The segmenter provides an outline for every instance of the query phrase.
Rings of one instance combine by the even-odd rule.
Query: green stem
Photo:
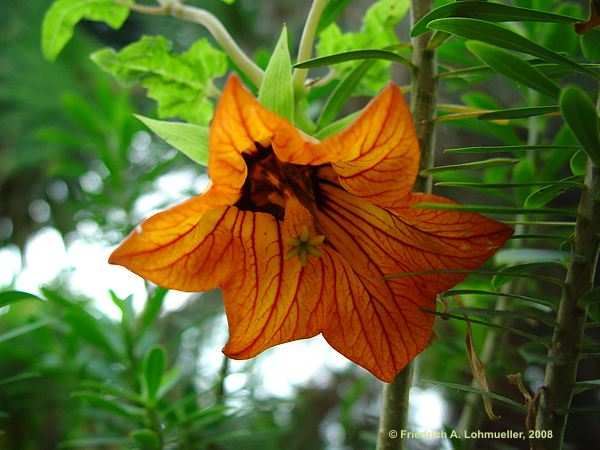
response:
[[[587,307],[578,302],[592,287],[600,250],[600,204],[598,200],[600,193],[600,169],[588,163],[585,180],[588,189],[582,191],[578,209],[580,216],[577,221],[574,241],[573,254],[582,256],[582,258],[572,258],[569,265],[557,315],[557,324],[554,330],[551,346],[548,353],[549,361],[546,366],[544,382],[536,418],[536,429],[552,435],[551,439],[541,441],[547,450],[561,449],[579,361],[580,345],[582,341],[587,313]]]
[[[430,33],[416,37],[412,40],[413,52],[412,61],[414,65],[412,76],[411,101],[411,109],[421,152],[420,171],[432,167],[434,158],[434,132],[437,97],[437,63],[434,49],[428,49],[428,44]],[[411,361],[397,376],[392,382],[383,386],[382,395],[382,408],[376,450],[397,450],[406,448],[406,441],[398,437],[402,430],[406,430],[409,407],[409,393],[413,378],[413,364]],[[433,8],[434,4],[433,0],[411,0],[411,26]],[[414,192],[431,192],[432,186],[431,176],[419,175],[413,188]]]
[[[326,5],[328,0],[314,0],[312,4],[304,27],[299,46],[297,62],[301,62],[311,58],[314,41],[322,13]],[[293,80],[294,88],[297,98],[301,98],[304,94],[305,88],[304,84],[308,73],[308,69],[296,69],[293,76]]]

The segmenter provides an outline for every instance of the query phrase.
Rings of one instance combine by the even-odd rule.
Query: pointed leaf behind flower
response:
[[[125,5],[133,2],[133,0],[123,0],[121,5],[111,0],[59,0],[54,2],[46,12],[42,26],[42,48],[45,58],[51,61],[55,60],[58,55],[71,38],[76,24],[83,19],[104,22],[114,29],[120,28],[129,15],[129,9]]]
[[[138,115],[134,115],[141,121],[151,130],[168,143],[198,164],[205,166],[208,164],[208,150],[209,128],[202,126],[193,124],[178,122],[161,121],[152,119]]]
[[[594,106],[589,97],[578,86],[572,85],[564,89],[560,99],[560,105],[563,116],[569,127],[587,155],[592,161],[596,167],[600,167],[600,140],[599,119]]]
[[[148,89],[148,96],[158,102],[158,114],[160,118],[178,117],[190,122],[205,125],[211,120],[213,113],[213,103],[208,97],[218,93],[212,82],[213,78],[221,76],[226,72],[227,61],[224,53],[215,49],[204,39],[198,41],[187,51],[181,54],[171,54],[171,44],[162,36],[145,36],[139,41],[129,45],[118,52],[109,48],[98,51],[91,55],[92,60],[103,70],[111,74],[119,81],[126,84],[137,83]]]
[[[260,87],[258,99],[260,103],[268,109],[291,122],[293,121],[294,113],[294,96],[291,60],[288,47],[287,28],[284,26],[272,56],[266,69],[262,83]]]
[[[540,71],[530,64],[522,59],[511,53],[488,44],[476,41],[470,41],[466,45],[469,50],[485,63],[499,73],[524,85],[554,98],[558,97],[560,93],[560,87]]]

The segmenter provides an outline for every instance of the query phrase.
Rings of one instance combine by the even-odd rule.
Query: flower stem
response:
[[[127,7],[133,11],[154,15],[169,15],[182,20],[199,24],[206,28],[215,40],[231,59],[236,66],[240,69],[256,87],[260,86],[264,75],[263,71],[254,63],[238,45],[221,22],[211,13],[203,9],[182,4],[179,0],[163,0],[159,1],[160,6],[154,7],[136,4],[129,4],[116,0],[112,1]]]
[[[588,307],[578,301],[593,287],[594,275],[596,271],[600,249],[600,168],[594,167],[589,161],[584,182],[588,189],[582,190],[578,210],[580,216],[577,220],[574,245],[561,298],[551,345],[548,353],[549,361],[546,366],[544,382],[536,418],[536,430],[543,431],[545,435],[551,434],[551,439],[543,439],[543,444],[547,450],[561,449],[569,409],[573,393]]]
[[[309,11],[307,19],[304,27],[299,46],[298,53],[297,62],[301,62],[311,58],[314,41],[322,13],[327,3],[327,0],[314,0]],[[305,88],[304,84],[308,73],[308,69],[296,69],[294,72],[293,81],[294,89],[298,99],[304,95]]]
[[[420,165],[420,172],[433,166],[434,154],[434,132],[437,96],[437,65],[435,49],[428,49],[427,45],[430,38],[430,33],[416,37],[412,40],[413,50],[412,61],[414,65],[412,76],[411,101],[411,108],[421,152]],[[376,450],[393,450],[404,449],[406,442],[402,439],[401,431],[407,429],[407,423],[409,407],[409,393],[413,378],[413,364],[411,361],[397,376],[392,382],[383,386],[382,395],[382,408]],[[411,0],[411,27],[434,7],[434,0]],[[419,192],[431,192],[432,187],[431,176],[419,175],[416,180],[412,191]]]

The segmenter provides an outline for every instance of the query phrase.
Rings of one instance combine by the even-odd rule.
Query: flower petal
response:
[[[230,197],[214,186],[205,193],[151,217],[138,226],[110,256],[109,262],[127,267],[131,271],[152,282],[166,288],[193,292],[210,290],[218,286],[229,274],[233,267],[224,259],[219,261],[219,256],[226,258],[229,244],[231,240],[229,228],[232,222],[230,210],[226,205],[235,201],[235,197]]]
[[[398,87],[391,84],[371,102],[357,120],[341,133],[325,140],[320,144],[331,156],[332,166],[339,178],[340,183],[347,191],[376,205],[387,208],[393,207],[396,202],[410,192],[415,181],[418,170],[420,154],[416,135],[409,109]]]
[[[352,262],[352,269],[367,291],[367,296],[349,296],[350,300],[338,306],[339,326],[334,325],[323,334],[337,350],[385,380],[390,380],[425,347],[430,339],[433,317],[421,309],[435,309],[435,296],[464,279],[466,274],[441,274],[410,276],[385,281],[383,276],[417,271],[459,269],[472,270],[477,268],[503,244],[513,231],[505,225],[475,214],[467,213],[411,209],[410,205],[420,202],[444,202],[448,200],[425,194],[412,196],[399,211],[393,213],[355,197],[325,176],[319,183],[319,202],[316,216],[318,224],[328,239],[329,244],[345,259]]]

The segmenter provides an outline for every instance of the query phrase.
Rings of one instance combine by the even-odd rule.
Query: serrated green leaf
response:
[[[560,87],[549,78],[530,64],[512,53],[482,42],[474,41],[470,41],[466,43],[467,48],[473,53],[482,61],[499,73],[523,85],[543,93],[551,97],[557,98],[560,94]]]
[[[152,450],[161,448],[160,440],[156,432],[147,428],[142,429],[138,429],[131,432],[131,438],[137,442],[142,445],[144,450]]]
[[[207,166],[209,150],[208,146],[209,134],[209,127],[186,123],[154,120],[140,115],[134,115],[153,132],[175,148],[180,151],[196,163],[203,166]]]
[[[555,113],[559,111],[559,106],[543,106],[539,107],[530,107],[501,110],[491,112],[482,114],[477,118],[480,120],[497,120],[514,119],[525,118],[542,115]]]
[[[321,130],[333,122],[340,112],[342,108],[360,81],[374,64],[375,60],[365,60],[358,66],[345,78],[340,82],[329,96],[317,121],[317,130]]]
[[[287,32],[287,28],[284,26],[272,56],[269,61],[259,90],[258,97],[259,102],[268,109],[291,122],[294,120],[294,94],[292,74],[291,60],[288,47]]]
[[[486,146],[454,148],[445,149],[443,153],[492,153],[503,152],[526,151],[547,151],[556,149],[559,150],[576,150],[580,148],[578,146],[562,145],[525,145],[521,146],[514,145],[516,146]]]
[[[124,0],[119,4],[111,0],[57,0],[50,7],[45,14],[42,26],[42,49],[46,59],[53,61],[72,37],[74,29],[77,23],[84,19],[104,22],[114,29],[119,29],[123,24],[129,15],[129,9],[124,4],[133,3],[133,0]]]
[[[600,125],[598,115],[590,98],[582,89],[574,85],[564,88],[560,98],[560,105],[562,114],[566,122],[587,155],[596,167],[600,167]]]
[[[0,308],[19,302],[27,300],[36,300],[44,302],[42,298],[30,293],[19,291],[5,291],[0,293]]]
[[[169,42],[162,36],[144,36],[141,40],[129,45],[118,52],[109,48],[98,51],[91,55],[92,60],[103,70],[111,74],[119,81],[127,84],[138,83],[148,90],[148,96],[158,102],[158,118],[167,118],[178,117],[192,123],[207,125],[212,118],[214,106],[209,97],[217,95],[217,91],[212,82],[214,78],[224,75],[227,68],[227,60],[224,53],[215,49],[204,39],[199,40],[187,51],[181,54],[173,54]]]
[[[343,33],[334,22],[319,32],[319,40],[315,50],[318,57],[339,54],[355,50],[374,49],[381,49],[398,43],[395,27],[408,12],[409,0],[379,0],[368,9],[365,15],[359,32]],[[372,95],[381,90],[390,79],[389,70],[390,62],[377,60],[367,75],[362,78],[356,87],[355,93],[359,95]],[[358,61],[343,64],[335,67],[335,74],[337,79],[345,79],[362,63]]]
[[[522,36],[501,26],[491,23],[476,19],[460,18],[450,18],[446,19],[438,19],[429,23],[428,27],[432,29],[447,32],[464,38],[477,40],[503,48],[529,54],[554,63],[565,66],[596,79],[600,78],[596,72],[578,64],[571,60],[553,51],[541,46]]]
[[[421,175],[428,175],[451,171],[463,170],[482,169],[493,167],[508,166],[517,164],[520,160],[512,158],[492,158],[486,160],[470,162],[459,164],[434,167],[421,171]]]
[[[411,31],[411,38],[427,32],[429,23],[433,20],[450,17],[460,17],[486,20],[492,22],[552,22],[573,24],[579,21],[580,19],[568,16],[544,12],[536,10],[511,6],[483,1],[461,1],[445,5],[435,9],[423,17],[416,23]]]
[[[405,58],[391,51],[374,49],[369,49],[365,50],[355,50],[311,59],[294,65],[293,68],[312,68],[321,67],[344,62],[368,59],[375,59],[386,60],[399,63],[411,67],[413,66],[412,62]]]
[[[160,387],[164,373],[166,361],[166,353],[163,347],[153,347],[144,360],[143,367],[145,394],[146,398],[152,403],[157,399],[157,393]]]
[[[574,176],[559,181],[559,182],[549,184],[537,189],[530,194],[525,201],[524,207],[539,208],[544,206],[558,196],[570,188],[575,186],[580,187],[586,187],[582,183],[578,183],[574,180],[580,180],[580,176]]]
[[[596,61],[600,60],[600,29],[594,29],[580,36],[580,43],[583,54],[588,61]]]

